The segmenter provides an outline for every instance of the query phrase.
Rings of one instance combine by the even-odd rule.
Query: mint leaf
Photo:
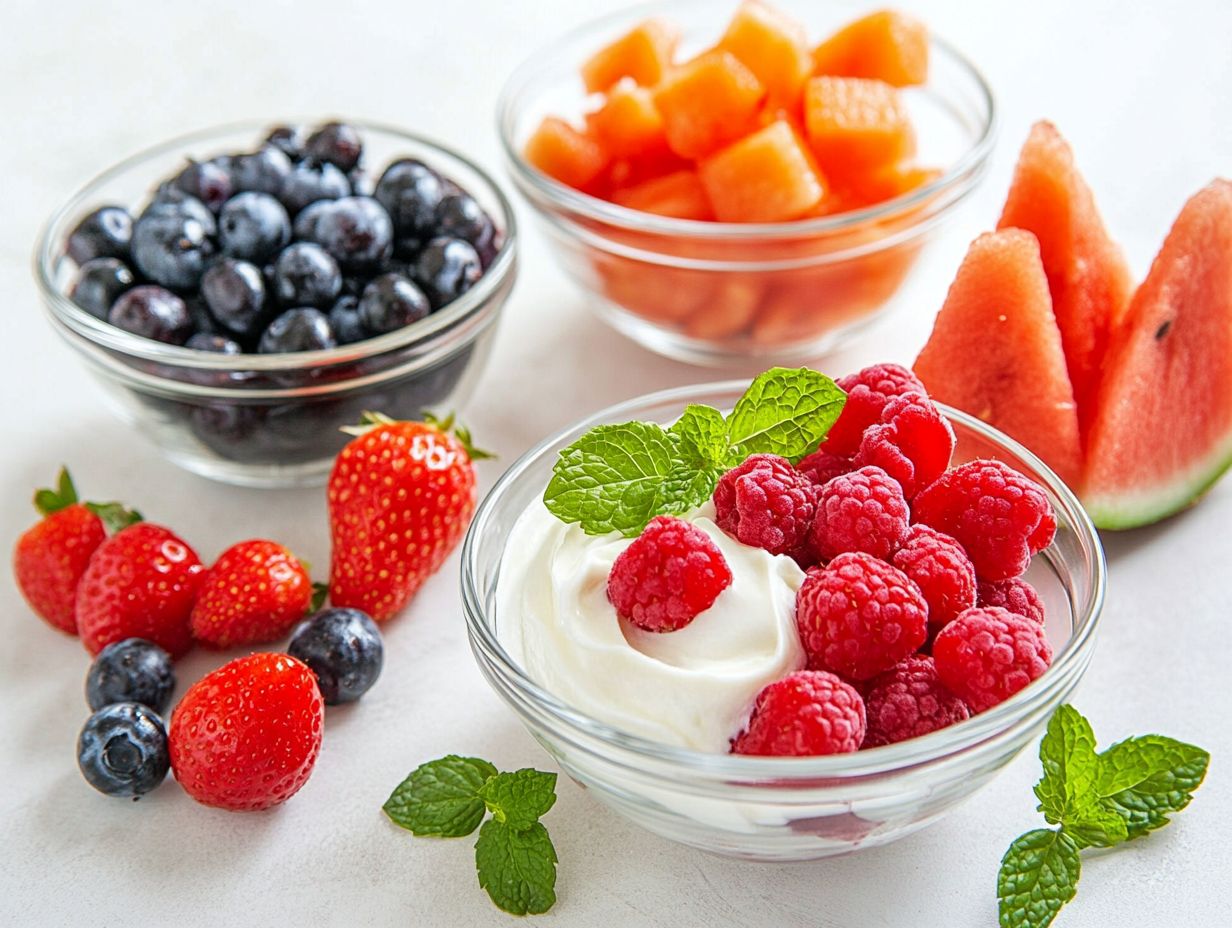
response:
[[[830,378],[807,368],[772,368],[755,379],[728,417],[729,466],[734,466],[755,452],[776,454],[795,462],[814,450],[841,413],[846,395]]]
[[[1000,928],[1045,928],[1050,925],[1062,906],[1074,898],[1081,869],[1079,848],[1072,838],[1063,831],[1037,829],[1026,833],[1014,841],[1002,859],[997,885]]]
[[[679,420],[668,430],[681,439],[682,450],[695,456],[701,463],[721,467],[730,454],[727,436],[727,425],[721,413],[712,407],[699,404],[689,404],[685,409]]]
[[[555,790],[557,775],[528,768],[509,773],[501,773],[491,778],[479,789],[478,794],[497,821],[508,823],[514,829],[521,830],[533,824],[552,807],[556,799]]]
[[[490,819],[482,825],[475,847],[477,872],[480,885],[487,891],[494,904],[503,910],[515,915],[538,914],[547,911],[555,903],[556,853],[544,825],[536,822],[521,830],[495,819]]]
[[[1099,755],[1093,789],[1105,807],[1120,816],[1126,822],[1129,838],[1139,837],[1168,823],[1168,814],[1184,809],[1205,777],[1210,755],[1200,748],[1158,735],[1147,735],[1128,739],[1115,744]]]
[[[1124,842],[1129,838],[1126,822],[1119,814],[1089,794],[1085,800],[1067,812],[1063,829],[1081,847],[1095,846],[1102,847],[1111,847]]]
[[[497,775],[496,767],[482,759],[451,755],[423,764],[414,771],[396,788],[383,806],[383,810],[397,824],[420,836],[457,837],[471,834],[483,819],[485,805],[478,792],[489,779]]]
[[[1096,775],[1095,737],[1089,722],[1070,705],[1062,705],[1055,711],[1048,724],[1046,732],[1040,744],[1039,756],[1045,774],[1033,789],[1040,803],[1039,808],[1049,823],[1058,824],[1068,820],[1067,816],[1089,792]]]

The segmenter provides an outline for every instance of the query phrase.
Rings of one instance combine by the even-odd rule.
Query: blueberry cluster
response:
[[[273,129],[257,150],[190,162],[174,177],[159,184],[149,204],[134,218],[123,206],[105,205],[86,216],[69,235],[65,248],[80,270],[70,297],[86,311],[136,335],[199,350],[230,354],[295,352],[325,349],[378,336],[417,322],[461,296],[479,280],[499,249],[498,231],[474,198],[419,160],[399,159],[388,165],[374,184],[363,166],[363,142],[356,128],[332,121],[306,133],[286,126]]]

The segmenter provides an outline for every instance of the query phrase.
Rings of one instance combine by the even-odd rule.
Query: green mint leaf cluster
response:
[[[1168,824],[1168,814],[1184,809],[1206,774],[1210,754],[1199,748],[1155,734],[1130,738],[1096,754],[1094,733],[1088,721],[1071,706],[1061,705],[1052,717],[1039,747],[1043,776],[1035,787],[1038,809],[1055,828],[1031,830],[1014,841],[1002,860],[997,883],[1000,928],[1046,928],[1076,892],[1081,869],[1080,851],[1087,847],[1112,847]]]
[[[561,452],[543,498],[548,509],[564,522],[578,523],[589,535],[617,531],[632,538],[658,515],[680,515],[708,500],[722,474],[755,453],[772,453],[795,462],[815,449],[837,419],[845,401],[845,394],[830,378],[809,369],[772,368],[756,378],[728,416],[708,405],[688,405],[678,421],[666,429],[655,423],[633,422],[595,427]]]
[[[557,856],[546,828],[538,821],[554,805],[557,774],[528,769],[502,773],[486,760],[450,755],[421,765],[397,786],[382,808],[393,822],[418,836],[461,837],[480,829],[475,848],[478,882],[498,907],[514,915],[541,914],[554,905]],[[486,812],[493,816],[484,821]]]

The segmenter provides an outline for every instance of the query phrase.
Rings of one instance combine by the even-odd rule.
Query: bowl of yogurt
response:
[[[712,852],[751,860],[786,861],[819,858],[881,845],[925,827],[983,786],[1027,744],[1074,689],[1089,663],[1104,599],[1105,565],[1097,534],[1075,496],[1036,456],[973,417],[941,406],[957,437],[955,461],[995,457],[1040,484],[1050,501],[1058,523],[1054,541],[1035,557],[1026,577],[1044,600],[1053,661],[1043,675],[1007,700],[958,724],[910,740],[851,753],[799,758],[729,754],[730,741],[747,722],[758,691],[806,663],[795,625],[795,595],[806,575],[792,558],[742,544],[717,527],[712,503],[706,502],[681,516],[708,535],[731,566],[732,583],[701,620],[668,634],[643,631],[619,620],[606,595],[606,580],[614,560],[633,540],[618,533],[589,534],[551,514],[542,499],[560,452],[596,425],[636,421],[671,425],[690,403],[731,410],[749,383],[736,381],[664,391],[611,407],[541,442],[513,464],[480,505],[463,547],[461,581],[468,635],[482,675],[566,774],[619,814],[663,837]]]

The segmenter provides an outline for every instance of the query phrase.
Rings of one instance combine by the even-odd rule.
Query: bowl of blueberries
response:
[[[466,402],[486,361],[500,314],[516,278],[516,227],[511,205],[486,172],[456,152],[389,126],[331,121],[312,126],[243,124],[199,131],[151,148],[107,170],[77,192],[47,223],[36,249],[36,275],[51,324],[86,363],[119,413],[149,436],[176,464],[213,479],[248,486],[289,486],[322,483],[347,436],[339,430],[371,409],[402,420],[456,411]]]

